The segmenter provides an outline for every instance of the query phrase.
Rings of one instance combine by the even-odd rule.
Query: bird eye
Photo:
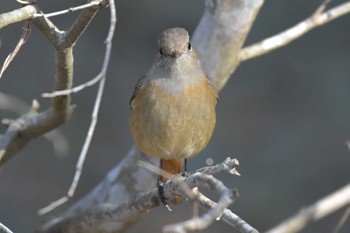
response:
[[[164,54],[164,53],[162,49],[160,47],[159,52],[159,53],[162,57]]]
[[[192,49],[192,47],[190,43],[189,42],[187,47],[190,52]]]

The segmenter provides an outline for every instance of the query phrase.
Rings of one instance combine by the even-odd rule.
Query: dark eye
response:
[[[159,52],[159,53],[162,57],[164,54],[164,53],[162,49],[160,47]]]
[[[192,47],[190,43],[189,42],[187,47],[190,52],[192,49]]]

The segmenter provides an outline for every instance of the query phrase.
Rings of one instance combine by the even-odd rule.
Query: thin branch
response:
[[[325,11],[325,10],[327,6],[332,0],[323,0],[323,2],[316,10],[313,14],[314,16],[317,15],[318,15]]]
[[[69,9],[58,11],[50,13],[44,13],[34,14],[34,17],[46,17],[48,18],[65,14],[70,13],[92,7],[92,6],[96,6],[100,5],[103,0],[94,0],[94,1],[74,7],[70,7]]]
[[[325,197],[321,199],[312,205],[302,209],[294,216],[284,221],[280,224],[272,229],[266,232],[268,233],[293,233],[299,231],[312,222],[317,221],[338,210],[341,208],[350,204],[350,183],[340,189]]]
[[[278,34],[255,44],[246,47],[241,50],[239,57],[241,62],[267,53],[286,45],[297,39],[306,33],[315,28],[319,26],[323,25],[344,15],[350,13],[350,1],[344,3],[322,13],[318,12],[324,9],[325,5],[321,5],[312,16],[292,27]]]
[[[224,172],[234,175],[236,175],[240,176],[239,172],[237,171],[235,166],[237,166],[239,165],[239,161],[236,159],[232,159],[230,157],[226,158],[224,162],[220,164],[214,166],[210,166],[204,167],[196,171],[199,172],[204,173],[210,175],[217,173]]]
[[[258,233],[258,230],[253,227],[237,215],[232,212],[231,210],[227,209],[225,209],[222,214],[220,220],[221,220],[234,227],[243,233]],[[206,211],[208,211],[214,207],[217,204],[202,194],[198,194],[197,198],[198,198],[200,207]]]
[[[350,216],[350,206],[348,206],[345,211],[341,218],[334,229],[332,233],[336,233],[340,232],[340,230],[344,225],[349,218]]]
[[[233,202],[232,191],[225,186],[221,181],[216,179],[210,175],[205,175],[201,173],[195,173],[185,179],[186,184],[188,184],[191,189],[205,184],[209,186],[211,190],[215,190],[220,194],[220,198],[216,205],[206,213],[202,216],[196,217],[183,222],[178,223],[169,225],[163,227],[163,231],[168,233],[172,232],[177,233],[183,233],[191,231],[197,231],[202,230],[206,228],[213,222],[221,217],[225,209]],[[196,196],[201,192],[198,192],[193,195],[196,201],[200,202]],[[190,198],[188,195],[184,197]],[[182,187],[179,184],[178,187]],[[166,188],[163,189],[166,191]],[[179,181],[182,182],[182,180]]]
[[[92,6],[83,10],[67,32],[65,34],[65,45],[68,46],[72,46],[79,38],[85,30],[99,9],[108,6],[108,0],[100,0],[98,6]]]
[[[103,77],[100,72],[97,76],[90,80],[84,83],[72,88],[59,91],[55,91],[50,93],[43,93],[41,96],[45,98],[51,98],[63,95],[67,95],[79,92],[88,87],[90,87],[94,85],[100,81]]]
[[[13,233],[10,229],[0,222],[0,230],[4,231],[6,233]]]
[[[92,79],[87,82],[77,86],[76,87],[63,90],[55,91],[51,93],[44,93],[43,92],[42,97],[47,98],[51,98],[64,95],[68,95],[74,93],[76,93],[86,88],[94,85],[100,81],[105,75],[107,69],[108,63],[108,62],[106,64],[107,54],[108,53],[105,53],[105,57],[103,63],[102,68],[99,74]],[[71,37],[75,38],[76,32],[75,27],[81,23],[80,21],[77,21],[71,28],[67,33],[68,38],[72,38]],[[112,11],[115,11],[114,6],[113,8],[112,4],[110,0],[111,18],[111,20],[115,22],[114,23],[113,28],[114,26],[115,28],[116,17],[115,12],[112,15]],[[108,36],[107,35],[106,44],[113,36],[110,32]],[[108,61],[109,59],[110,55],[108,55]],[[82,13],[83,16],[86,13]],[[80,17],[83,19],[86,17]],[[111,32],[111,28],[109,29]],[[108,43],[106,46],[108,47]],[[112,31],[114,31],[114,28],[113,29]],[[69,39],[72,40],[74,39]]]
[[[105,42],[106,44],[105,55],[103,63],[102,68],[98,76],[103,77],[100,82],[91,118],[92,118],[88,132],[77,163],[76,167],[76,171],[73,180],[69,189],[66,195],[58,200],[50,204],[50,205],[39,210],[39,215],[43,215],[68,201],[74,194],[80,179],[84,163],[88,150],[90,146],[93,134],[97,123],[100,104],[102,99],[103,92],[105,84],[105,80],[110,58],[112,49],[112,44],[113,36],[115,31],[115,27],[117,20],[115,8],[114,0],[110,0],[110,12],[111,14],[109,31]],[[80,22],[73,24],[77,25],[81,24],[81,20]],[[74,31],[75,26],[69,31]],[[67,33],[67,37],[71,34]],[[81,14],[84,15],[84,13]]]
[[[19,51],[22,46],[23,45],[25,44],[30,35],[31,31],[31,25],[30,21],[27,21],[23,29],[23,32],[15,48],[7,57],[4,62],[2,67],[0,71],[0,80],[4,72],[7,68],[11,62],[15,57]]]
[[[38,10],[35,4],[35,1],[22,1],[16,0],[26,6],[12,11],[0,14],[0,29],[14,23],[16,23],[30,19],[41,18],[47,18],[56,16],[64,14],[70,13],[88,8],[97,10],[100,8],[105,8],[108,4],[108,0],[92,0],[88,3],[84,4],[64,10],[59,11],[46,14]]]

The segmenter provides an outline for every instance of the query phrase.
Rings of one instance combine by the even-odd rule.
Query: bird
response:
[[[154,59],[152,66],[141,79],[137,82],[130,100],[130,126],[132,135],[137,146],[145,155],[160,159],[160,167],[163,171],[173,174],[180,173],[183,166],[186,162],[188,158],[198,155],[207,145],[211,137],[216,123],[216,106],[218,99],[217,93],[202,69],[200,61],[196,52],[191,45],[188,32],[183,28],[169,28],[160,33],[157,38],[159,49]],[[165,175],[161,175],[158,181],[164,183],[167,179]]]

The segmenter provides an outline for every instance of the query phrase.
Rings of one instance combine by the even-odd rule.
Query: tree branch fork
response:
[[[42,14],[41,10],[31,1],[25,6],[19,9],[6,13],[0,14],[0,29],[11,24],[22,21],[31,20],[32,25],[36,26],[51,43],[56,51],[56,74],[54,84],[54,91],[71,88],[73,80],[73,46],[88,26],[95,15],[100,8],[108,6],[109,1],[105,0],[90,2],[94,3],[88,7],[84,8],[70,28],[66,31],[59,30],[45,15],[38,16],[38,14]],[[0,167],[27,143],[34,138],[42,135],[62,125],[71,115],[73,108],[70,103],[70,95],[63,95],[52,98],[51,102],[51,106],[47,111],[38,112],[39,108],[33,106],[30,112],[19,117],[18,119],[7,121],[7,130],[0,138]]]

